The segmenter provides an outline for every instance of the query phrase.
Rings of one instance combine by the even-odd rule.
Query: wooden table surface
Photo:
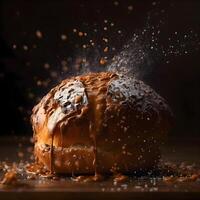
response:
[[[105,181],[99,182],[80,183],[72,181],[70,177],[64,177],[58,180],[54,180],[45,178],[39,178],[35,180],[27,180],[25,176],[21,176],[19,180],[27,186],[19,187],[0,187],[0,199],[36,199],[34,200],[45,199],[131,199],[129,198],[139,199],[196,199],[200,200],[200,180],[188,182],[172,183],[174,182],[165,183],[160,176],[150,177],[145,177],[145,176],[134,178],[136,177],[129,178],[128,182],[115,184],[111,178],[106,179]],[[191,165],[195,163],[196,167],[200,166],[200,139],[194,139],[170,140],[162,149],[162,159],[166,161],[170,161],[174,163],[186,162]],[[19,162],[18,152],[25,151],[30,145],[27,138],[17,139],[0,138],[0,161],[15,162]],[[30,155],[25,154],[22,160],[27,160]],[[2,180],[3,172],[1,169],[0,177]]]

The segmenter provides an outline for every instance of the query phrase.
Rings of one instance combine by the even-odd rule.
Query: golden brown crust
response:
[[[41,101],[39,104],[34,107],[32,117],[32,123],[35,134],[36,143],[35,144],[35,154],[39,161],[46,165],[52,171],[62,173],[70,173],[74,171],[81,174],[95,172],[110,173],[111,169],[115,168],[120,172],[129,172],[133,170],[148,168],[153,166],[157,163],[159,155],[159,143],[162,142],[170,126],[171,112],[164,100],[154,91],[142,82],[135,79],[124,77],[108,72],[103,72],[99,73],[91,73],[87,75],[79,76],[64,80],[61,84],[52,89]],[[79,168],[74,167],[74,162],[73,155],[79,157]],[[49,148],[49,151],[45,151],[41,146],[46,144]],[[70,162],[70,166],[64,165],[65,161]],[[60,157],[62,161],[56,162]],[[65,150],[58,151],[60,148]]]

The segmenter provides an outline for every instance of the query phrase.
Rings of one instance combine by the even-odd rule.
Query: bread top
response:
[[[123,76],[110,72],[101,72],[97,73],[90,73],[85,75],[73,77],[62,81],[59,85],[53,88],[33,109],[31,120],[34,132],[35,138],[38,144],[51,144],[52,135],[54,135],[53,145],[57,147],[69,147],[75,145],[81,145],[90,146],[94,144],[94,139],[98,138],[97,143],[107,148],[118,148],[118,142],[122,145],[132,145],[140,140],[150,140],[158,142],[165,136],[170,126],[172,115],[170,109],[163,98],[158,95],[155,91],[141,81],[129,77]]]

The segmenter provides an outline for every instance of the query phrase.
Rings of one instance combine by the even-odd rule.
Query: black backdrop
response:
[[[165,22],[162,29],[162,36],[159,42],[164,44],[169,35],[177,31],[180,35],[192,29],[195,33],[200,34],[200,1],[189,0],[179,1],[131,1],[125,0],[117,1],[87,0],[83,1],[77,0],[71,1],[57,0],[44,1],[32,0],[26,1],[18,0],[14,1],[4,0],[0,3],[0,71],[0,119],[1,129],[0,134],[21,134],[32,135],[31,128],[29,121],[31,109],[38,99],[38,97],[42,97],[48,90],[62,79],[72,74],[73,68],[69,69],[63,68],[63,60],[72,63],[75,56],[89,39],[88,38],[94,39],[99,48],[104,48],[103,45],[102,37],[109,38],[109,45],[116,48],[111,50],[108,55],[108,59],[112,58],[133,35],[135,31],[143,29],[150,13],[161,12]],[[169,63],[162,59],[155,61],[150,72],[143,77],[144,81],[151,85],[158,92],[167,99],[175,115],[176,121],[171,136],[184,136],[195,137],[199,135],[200,129],[200,86],[200,51],[197,49],[188,54],[184,54],[180,56],[172,56]],[[72,29],[88,33],[87,36],[79,37]],[[111,30],[103,30],[108,26],[106,22],[110,24],[115,23]],[[151,22],[155,25],[159,22],[159,15]],[[62,40],[61,35],[67,35],[67,40]],[[190,49],[197,48],[194,44]],[[38,37],[35,33],[39,30]],[[39,37],[42,32],[42,38]]]

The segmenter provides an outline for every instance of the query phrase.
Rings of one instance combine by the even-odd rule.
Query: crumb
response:
[[[50,67],[51,66],[47,63],[45,63],[44,66],[45,69],[49,69]]]
[[[105,65],[107,61],[103,58],[101,58],[99,62],[100,62],[101,65]]]
[[[22,152],[18,152],[18,156],[19,158],[23,158],[24,157],[24,153]]]
[[[13,49],[16,49],[17,47],[17,45],[15,44],[13,44]]]
[[[4,176],[2,182],[1,180],[1,184],[6,185],[16,185],[17,183],[17,173],[16,172],[12,170],[13,171],[6,172]]]
[[[41,39],[43,36],[42,32],[39,30],[37,30],[36,33],[35,33],[38,38]]]
[[[26,52],[28,50],[28,46],[27,45],[23,45],[23,48]]]
[[[106,52],[108,52],[108,47],[105,47],[103,51]]]
[[[76,33],[77,31],[77,29],[73,29],[73,32]]]
[[[119,5],[119,2],[118,1],[114,1],[114,5],[117,6]]]
[[[82,47],[85,49],[86,47],[87,49],[87,45],[84,44]]]
[[[191,175],[190,179],[191,181],[195,181],[200,178],[200,174],[194,174],[192,175]]]
[[[107,38],[103,38],[102,40],[107,43],[108,43],[108,39]]]
[[[67,41],[67,36],[64,34],[61,35],[61,40],[65,41],[66,39]]]
[[[127,182],[128,180],[128,176],[122,175],[123,174],[118,174],[116,175],[115,175],[113,180],[114,184]]]
[[[35,180],[36,179],[36,175],[32,174],[31,174],[27,176],[27,179],[30,180]]]
[[[41,86],[42,85],[42,81],[40,80],[37,81],[37,86]]]
[[[172,176],[164,176],[163,179],[163,181],[169,183],[171,183],[176,179]]]
[[[83,32],[80,32],[77,34],[81,37],[84,35]]]
[[[133,6],[131,4],[129,7],[128,5],[128,10],[131,11],[133,10]]]

